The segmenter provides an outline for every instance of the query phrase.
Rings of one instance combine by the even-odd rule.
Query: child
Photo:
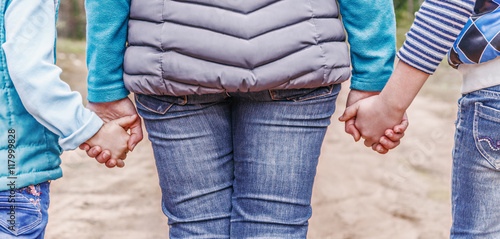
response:
[[[348,119],[356,115],[356,125],[369,144],[376,143],[375,139],[390,127],[398,122],[428,77],[435,69],[444,55],[438,53],[439,49],[449,50],[453,42],[455,42],[449,54],[449,62],[463,74],[462,95],[459,104],[453,153],[452,180],[452,213],[453,219],[450,238],[500,238],[500,171],[500,75],[498,71],[500,64],[499,52],[500,46],[497,37],[500,31],[500,0],[478,0],[474,2],[469,0],[445,1],[427,0],[422,6],[410,31],[403,47],[398,54],[400,60],[387,85],[380,95],[361,102],[346,110],[341,120]],[[470,14],[473,5],[473,14],[464,26],[465,21]]]
[[[47,211],[49,204],[49,188],[50,180],[55,180],[62,176],[60,155],[62,151],[74,149],[84,142],[91,146],[99,146],[110,151],[112,160],[108,161],[108,166],[121,166],[122,160],[126,158],[128,135],[123,128],[127,128],[130,123],[136,120],[136,115],[115,120],[103,125],[102,119],[82,106],[80,94],[70,91],[70,87],[59,79],[61,71],[55,64],[55,27],[58,3],[51,0],[0,0],[0,41],[2,48],[0,54],[0,163],[0,238],[43,238],[48,219]]]

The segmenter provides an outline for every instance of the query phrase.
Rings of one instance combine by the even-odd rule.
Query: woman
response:
[[[335,1],[309,1],[303,0],[221,1],[119,0],[113,1],[87,0],[89,57],[89,106],[97,111],[111,105],[126,105],[117,101],[127,96],[128,90],[135,93],[138,111],[144,119],[153,147],[163,195],[162,209],[169,220],[171,238],[271,238],[305,238],[311,211],[311,193],[322,142],[334,108],[340,85],[350,77],[350,60],[343,25],[339,18],[339,10]],[[343,22],[348,33],[353,67],[350,102],[372,95],[381,90],[392,70],[395,45],[395,28],[392,2],[388,0],[339,0]],[[127,48],[123,57],[128,26]],[[122,63],[125,72],[122,79],[121,71]],[[401,136],[396,134],[393,140],[398,141]]]

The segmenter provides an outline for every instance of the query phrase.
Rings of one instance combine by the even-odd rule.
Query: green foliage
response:
[[[406,38],[406,34],[409,30],[414,19],[414,16],[412,15],[407,14],[407,12],[401,12],[398,17],[398,15],[397,14],[396,26],[397,26],[396,30],[397,44],[398,49],[402,46]]]
[[[58,24],[58,30],[59,36],[74,39],[85,39],[86,24],[84,6],[84,0],[66,0],[61,2]],[[401,46],[405,39],[405,34],[409,29],[414,18],[414,13],[419,7],[424,0],[393,0],[397,22],[397,27],[398,47]],[[409,5],[411,9],[408,8]]]
[[[419,8],[423,0],[394,0],[394,5],[396,17],[397,27],[397,44],[398,48],[402,46],[406,38],[405,35],[409,30],[414,19],[414,14]]]

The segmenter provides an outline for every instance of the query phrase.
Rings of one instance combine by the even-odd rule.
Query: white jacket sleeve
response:
[[[103,123],[101,119],[82,105],[81,95],[77,92],[72,92],[69,86],[60,79],[61,69],[55,65],[55,55],[56,21],[56,3],[52,0],[14,0],[6,10],[5,17],[6,42],[2,46],[6,56],[8,72],[25,108],[36,120],[51,131],[59,136],[59,144],[65,150],[74,149],[90,138],[99,130]]]

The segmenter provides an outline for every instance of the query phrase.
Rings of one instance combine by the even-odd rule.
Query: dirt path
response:
[[[378,155],[359,143],[354,143],[351,137],[343,132],[343,125],[336,120],[344,108],[347,86],[343,89],[337,105],[337,111],[332,120],[324,145],[313,194],[313,216],[310,222],[309,239],[391,239],[395,238],[410,239],[436,239],[447,238],[450,225],[450,171],[456,103],[460,81],[455,79],[458,75],[445,66],[437,73],[438,79],[431,80],[408,112],[411,125],[401,146],[386,156]],[[62,154],[64,177],[52,183],[50,219],[46,238],[65,239],[134,239],[167,238],[168,228],[160,207],[160,192],[150,144],[146,140],[128,157],[126,168],[109,170],[89,159],[80,151],[69,152]],[[73,76],[68,81],[76,90],[85,91],[85,69],[78,68],[64,74]],[[73,57],[78,63],[64,60],[61,64],[78,64],[82,57]]]

